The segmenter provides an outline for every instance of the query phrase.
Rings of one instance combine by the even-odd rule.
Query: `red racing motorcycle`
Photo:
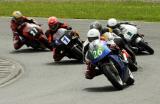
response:
[[[26,23],[24,23],[17,28],[19,29],[21,33],[20,37],[25,39],[26,40],[25,44],[29,47],[32,47],[34,49],[43,49],[47,48],[51,49],[50,45],[49,45],[47,37],[45,36],[43,32],[41,27],[40,26],[36,24],[30,23],[24,22]]]

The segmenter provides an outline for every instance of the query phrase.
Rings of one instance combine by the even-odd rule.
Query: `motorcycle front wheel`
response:
[[[124,85],[122,80],[119,74],[118,70],[115,65],[113,61],[112,60],[108,60],[110,61],[109,64],[107,64],[103,65],[102,69],[103,73],[112,84],[116,89],[121,90],[124,88]]]
[[[149,45],[142,41],[141,42],[140,40],[139,45],[145,49],[149,54],[154,54],[154,51]]]
[[[74,53],[72,53],[74,57],[75,58],[80,61],[82,61],[83,58],[82,49],[81,47],[77,45],[78,46],[74,46],[72,49],[72,52]]]

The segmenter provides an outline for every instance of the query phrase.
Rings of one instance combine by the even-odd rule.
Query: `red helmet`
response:
[[[49,17],[48,20],[48,25],[50,29],[54,31],[58,29],[59,26],[59,22],[57,18],[53,16],[51,17]]]

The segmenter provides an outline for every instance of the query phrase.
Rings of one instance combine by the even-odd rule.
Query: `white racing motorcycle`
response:
[[[122,33],[124,37],[125,41],[127,41],[127,42],[129,46],[136,54],[142,52],[148,52],[150,54],[154,54],[154,51],[148,44],[144,39],[144,36],[141,36],[138,32],[138,30],[136,26],[134,25],[126,24],[122,24],[121,23],[120,28],[122,31]]]

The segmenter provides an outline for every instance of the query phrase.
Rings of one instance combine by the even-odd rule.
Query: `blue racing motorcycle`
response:
[[[76,60],[82,61],[83,57],[82,50],[82,41],[81,41],[79,36],[78,33],[74,33],[77,35],[72,35],[73,33],[73,31],[64,29],[62,28],[60,28],[56,33],[55,35],[56,39],[55,38],[56,49],[55,54],[59,54],[59,53],[64,54],[69,58],[78,59]],[[56,53],[56,51],[60,51],[58,52]]]
[[[128,69],[127,64],[122,61],[122,57],[116,54],[113,54],[111,50],[108,47],[106,42],[104,41],[98,40],[94,40],[96,41],[91,42],[89,46],[89,49],[86,55],[86,57],[91,63],[92,64],[99,68],[96,70],[101,70],[101,73],[105,75],[115,88],[120,90],[124,88],[124,85],[132,85],[134,83],[134,79],[132,74],[130,70]]]

